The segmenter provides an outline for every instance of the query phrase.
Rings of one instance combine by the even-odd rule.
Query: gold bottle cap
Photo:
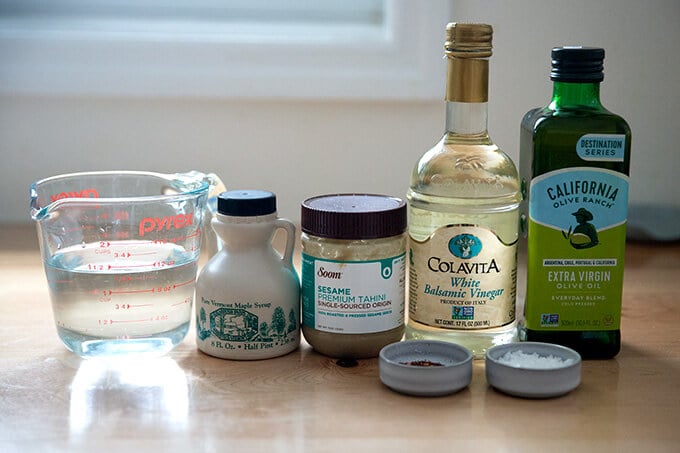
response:
[[[469,58],[483,58],[492,56],[492,40],[493,30],[492,26],[487,24],[465,23],[449,23],[446,27],[446,40],[444,46],[446,57]]]

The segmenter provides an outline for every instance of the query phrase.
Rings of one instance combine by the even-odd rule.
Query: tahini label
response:
[[[537,330],[619,330],[623,279],[625,232],[628,200],[628,177],[624,174],[605,169],[578,167],[550,172],[535,178],[531,182],[529,202],[529,248],[527,278],[527,302],[525,310],[527,328]]]
[[[505,245],[491,230],[469,225],[453,225],[436,229],[431,236],[422,243],[411,239],[411,251],[409,317],[418,322],[435,327],[455,329],[483,329],[501,326],[513,322],[515,315],[517,242]]]
[[[315,329],[327,332],[357,334],[382,332],[404,325],[405,305],[405,279],[406,257],[405,253],[391,258],[369,261],[339,261],[322,259],[303,253],[302,258],[302,316],[303,324]]]

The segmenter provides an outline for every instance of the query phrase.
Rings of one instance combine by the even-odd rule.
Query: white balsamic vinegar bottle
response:
[[[445,52],[447,60],[446,129],[444,137],[417,162],[413,171],[407,196],[409,203],[410,263],[409,320],[406,329],[406,339],[435,339],[452,341],[467,347],[479,358],[493,345],[515,341],[517,337],[515,312],[518,229],[518,210],[521,197],[518,173],[513,161],[491,141],[487,131],[487,114],[489,59],[491,55],[492,27],[485,24],[467,24],[453,23],[448,25]]]

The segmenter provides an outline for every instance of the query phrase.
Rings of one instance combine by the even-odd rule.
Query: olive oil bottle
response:
[[[517,340],[517,328],[515,312],[517,256],[520,194],[519,174],[513,162],[491,139],[487,131],[487,115],[489,58],[492,53],[492,26],[485,24],[452,23],[447,26],[445,53],[447,60],[446,131],[442,139],[421,157],[414,167],[407,196],[409,203],[410,266],[409,273],[409,318],[405,334],[407,339],[435,339],[459,343],[469,348],[476,357],[482,357],[487,349],[495,345]]]
[[[522,120],[520,136],[520,167],[524,197],[522,208],[523,233],[527,233],[527,282],[524,318],[520,325],[520,339],[530,341],[543,341],[565,345],[576,350],[585,358],[611,358],[620,351],[620,326],[630,160],[631,135],[629,126],[622,118],[606,110],[600,102],[600,83],[603,79],[604,48],[562,47],[552,49],[552,69],[550,77],[554,83],[552,100],[547,107],[530,110]]]

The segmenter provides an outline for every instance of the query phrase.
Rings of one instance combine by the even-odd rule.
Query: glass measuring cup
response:
[[[135,171],[111,171],[76,173],[51,177],[33,183],[30,190],[32,218],[36,221],[40,248],[48,284],[58,335],[67,348],[82,357],[140,354],[160,355],[170,350],[184,338],[189,328],[192,310],[196,275],[209,192],[218,193],[225,188],[216,176],[196,172],[169,174]]]

